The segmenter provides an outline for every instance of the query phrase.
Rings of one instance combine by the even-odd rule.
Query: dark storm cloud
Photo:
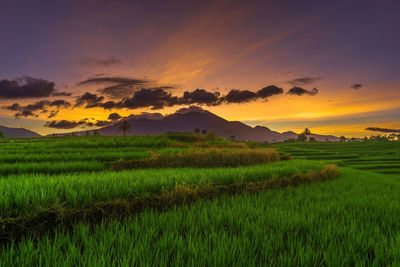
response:
[[[219,103],[219,99],[220,93],[218,92],[212,93],[214,92],[209,92],[204,89],[197,89],[191,92],[187,91],[184,92],[182,99],[182,103],[185,104],[200,104],[211,105],[215,105]]]
[[[385,128],[373,127],[369,127],[367,128],[366,129],[366,130],[371,131],[379,132],[390,133],[400,133],[400,129],[391,129]]]
[[[38,117],[37,112],[44,113],[49,113],[48,117],[50,118],[56,116],[59,111],[60,108],[66,108],[71,107],[71,105],[68,101],[64,100],[56,100],[52,101],[44,100],[43,101],[39,101],[35,103],[24,106],[21,105],[17,103],[7,106],[3,106],[2,108],[6,110],[14,111],[18,111],[15,113],[15,117]],[[51,110],[48,109],[50,108]]]
[[[298,96],[305,95],[305,94],[313,96],[319,93],[317,88],[314,88],[310,91],[307,90],[303,88],[299,87],[292,87],[287,93],[287,94],[298,95]]]
[[[53,121],[47,122],[44,126],[46,127],[58,129],[72,129],[82,125],[84,125],[86,124],[85,120],[78,121],[74,121],[62,120],[60,121]]]
[[[363,85],[359,83],[355,83],[357,84],[353,84],[351,87],[351,88],[356,90],[362,88]]]
[[[102,105],[102,100],[103,102],[104,98],[103,96],[99,96],[96,94],[94,94],[87,92],[81,96],[77,97],[75,104],[75,106],[79,107],[82,106],[86,108],[90,108],[99,107]]]
[[[121,103],[123,107],[131,109],[150,107],[152,109],[160,109],[167,106],[172,106],[177,105],[181,103],[181,99],[175,96],[161,88],[153,88],[151,89],[142,89],[134,93],[134,95],[130,98],[124,99]]]
[[[109,113],[108,119],[114,121],[118,120],[122,117],[117,113],[111,113],[110,115]]]
[[[224,97],[224,101],[228,103],[238,103],[249,102],[255,100],[257,97],[257,93],[247,90],[241,90],[233,89]]]
[[[293,79],[286,82],[294,86],[301,86],[308,85],[314,83],[319,80],[323,79],[323,77],[302,77],[294,79]]]
[[[72,94],[73,93],[63,92],[55,92],[51,94],[53,95],[51,96],[71,96]]]
[[[52,95],[56,91],[54,83],[49,81],[26,76],[26,77],[17,78],[14,80],[9,80],[5,79],[0,81],[0,98],[6,99],[27,98],[37,98],[48,97]]]
[[[88,92],[77,98],[75,106],[87,108],[101,107],[105,109],[119,109],[123,108],[132,109],[143,108],[160,109],[165,107],[169,107],[177,105],[193,105],[191,104],[214,106],[224,103],[243,103],[267,98],[274,95],[283,93],[283,89],[272,85],[260,89],[258,92],[254,92],[247,90],[241,90],[233,89],[229,91],[227,95],[221,96],[219,92],[211,92],[204,89],[197,89],[193,91],[185,91],[182,97],[175,96],[169,91],[169,87],[145,88],[140,89],[137,91],[130,97],[125,98],[120,101],[104,101],[104,97],[96,94],[92,94]]]
[[[80,59],[77,63],[81,65],[90,66],[90,67],[103,66],[107,67],[113,65],[117,65],[122,64],[122,61],[112,56],[111,57],[104,59],[94,58],[90,57],[88,58],[84,58]]]
[[[223,96],[223,101],[227,103],[243,103],[257,100],[258,99],[264,99],[274,95],[281,94],[283,93],[283,89],[278,87],[274,85],[270,85],[270,86],[265,87],[256,92],[254,92],[247,90],[242,90],[232,89],[224,98]]]
[[[58,129],[71,129],[79,127],[83,128],[88,127],[103,127],[108,126],[114,124],[114,121],[106,120],[97,120],[86,118],[79,121],[75,121],[65,120],[57,121],[55,120],[47,122],[44,126],[46,127]]]
[[[94,77],[96,78],[91,78],[81,82],[76,85],[80,86],[85,85],[89,85],[104,86],[104,88],[98,89],[99,92],[106,95],[111,98],[122,98],[131,96],[133,92],[137,91],[140,87],[148,87],[151,83],[151,81],[146,79],[137,79],[118,77]]]
[[[5,79],[0,81],[0,99],[37,98],[41,98],[53,96],[69,96],[72,94],[65,92],[58,92],[55,88],[55,83],[42,79],[25,76],[13,80],[9,80]]]
[[[69,102],[65,100],[55,100],[51,102],[50,101],[49,106],[64,107],[69,107],[71,106],[70,102]]]
[[[262,98],[266,98],[274,95],[281,94],[283,93],[283,89],[278,87],[274,85],[270,85],[270,86],[265,87],[261,89],[257,92],[257,95]]]

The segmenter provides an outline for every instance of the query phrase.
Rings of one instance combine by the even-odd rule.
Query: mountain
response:
[[[192,132],[197,128],[201,130],[205,129],[209,132],[214,132],[219,136],[227,138],[234,136],[236,140],[245,140],[262,142],[266,141],[271,142],[278,142],[297,137],[298,134],[290,131],[282,133],[277,132],[263,126],[252,127],[238,121],[228,121],[210,112],[197,107],[192,107],[179,110],[175,113],[170,115],[164,116],[158,113],[151,114],[147,113],[143,115],[132,115],[124,119],[130,123],[131,127],[130,135],[148,135],[163,134],[167,132]],[[102,135],[123,135],[118,130],[121,122],[116,122],[115,124],[98,129]],[[338,137],[313,134],[311,135],[318,141],[338,141]]]
[[[18,138],[33,137],[39,137],[42,136],[37,133],[23,128],[11,128],[3,126],[0,125],[0,131],[1,131],[8,137]]]

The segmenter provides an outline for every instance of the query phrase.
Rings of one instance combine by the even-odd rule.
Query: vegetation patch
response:
[[[138,214],[146,210],[151,209],[159,211],[164,211],[180,205],[188,205],[200,200],[212,199],[222,195],[230,195],[259,192],[268,189],[275,189],[332,179],[339,177],[339,171],[337,166],[333,165],[328,165],[319,171],[314,171],[303,174],[296,174],[288,178],[278,178],[255,182],[240,180],[234,183],[222,185],[206,184],[193,187],[185,185],[176,185],[171,191],[165,191],[160,194],[156,194],[128,199],[118,199],[95,203],[80,209],[75,209],[61,206],[42,211],[36,214],[28,216],[21,216],[14,218],[5,218],[0,221],[0,242],[4,244],[19,242],[23,237],[40,237],[55,228],[72,229],[77,222],[82,221],[93,223],[101,222],[104,218],[113,219],[117,219]]]
[[[127,160],[122,159],[111,165],[111,170],[137,169],[154,168],[166,168],[189,167],[207,168],[208,167],[231,167],[253,165],[263,163],[279,161],[280,157],[279,153],[274,149],[238,149],[226,150],[213,148],[202,151],[200,150],[191,150],[183,152],[163,154],[154,153],[150,158]]]

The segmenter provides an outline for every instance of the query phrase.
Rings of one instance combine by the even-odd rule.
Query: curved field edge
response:
[[[265,180],[255,181],[239,179],[229,184],[211,185],[213,184],[203,184],[192,187],[185,185],[177,185],[171,190],[149,196],[145,196],[128,199],[123,199],[111,200],[100,203],[94,203],[87,207],[80,209],[73,209],[64,206],[42,211],[36,214],[28,216],[22,216],[15,218],[7,218],[0,221],[0,242],[4,244],[20,240],[24,237],[29,236],[39,237],[50,230],[61,226],[67,229],[71,229],[77,222],[84,221],[91,223],[97,223],[101,221],[105,218],[121,218],[141,213],[146,210],[151,209],[159,211],[164,211],[180,205],[186,205],[194,203],[199,200],[204,200],[213,199],[222,195],[231,195],[247,193],[254,193],[269,189],[284,188],[290,186],[297,186],[303,184],[323,181],[333,179],[339,177],[339,171],[337,166],[333,165],[327,165],[319,171],[310,171],[306,173],[298,173],[286,178],[272,178]]]
[[[124,199],[155,194],[173,189],[177,183],[193,187],[206,184],[216,185],[231,184],[240,180],[247,181],[259,181],[277,178],[287,178],[300,173],[306,173],[310,171],[319,171],[326,165],[321,162],[315,162],[296,160],[233,168],[214,168],[204,169],[190,168],[168,169],[151,169],[114,172],[87,173],[49,176],[44,174],[37,174],[10,176],[5,179],[0,179],[0,214],[1,218],[10,217],[15,217],[23,214],[36,213],[42,210],[67,206],[73,208],[84,207],[96,202],[119,198]]]
[[[61,229],[54,234],[45,236],[41,239],[26,238],[21,242],[4,249],[0,255],[0,262],[11,262],[19,266],[34,266],[38,264],[52,265],[85,266],[126,265],[139,264],[145,266],[182,266],[186,265],[213,266],[382,266],[400,265],[400,224],[398,217],[400,210],[400,178],[396,176],[384,176],[364,171],[359,171],[348,168],[341,168],[341,178],[325,182],[286,188],[281,190],[269,190],[255,194],[246,194],[238,196],[222,196],[212,201],[200,201],[193,205],[176,208],[163,213],[152,211],[146,211],[139,216],[131,217],[122,220],[104,221],[94,227],[87,223],[80,223],[73,228],[74,234]]]

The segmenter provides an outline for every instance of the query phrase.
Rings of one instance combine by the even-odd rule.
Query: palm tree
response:
[[[311,131],[307,128],[306,127],[304,131],[303,132],[303,134],[307,137],[307,141],[309,139],[309,135],[311,135]]]
[[[124,136],[126,136],[126,133],[130,131],[131,127],[131,125],[127,122],[129,121],[124,120],[120,125],[119,130],[117,131],[121,132],[122,131]]]

